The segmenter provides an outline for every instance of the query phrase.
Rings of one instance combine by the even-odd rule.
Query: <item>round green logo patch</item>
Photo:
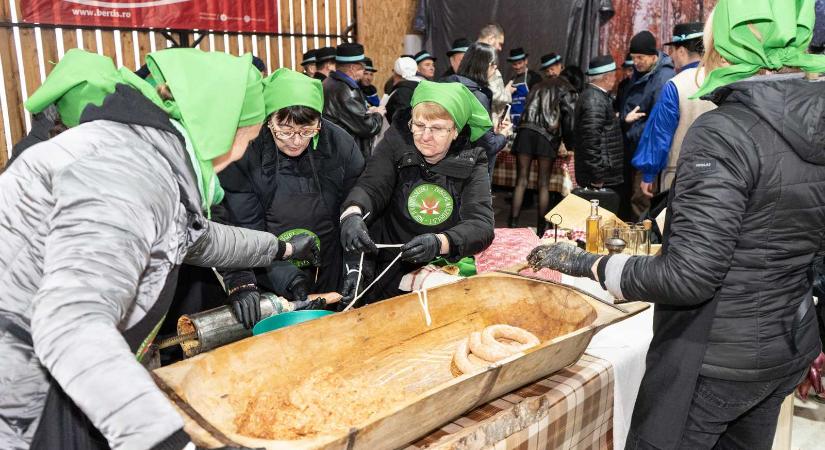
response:
[[[409,214],[418,223],[427,226],[435,226],[444,222],[450,218],[453,212],[454,206],[454,201],[449,192],[440,186],[433,184],[421,184],[412,190],[408,198],[407,206]]]
[[[296,228],[284,232],[278,236],[278,239],[282,241],[286,241],[293,237],[297,235],[303,234],[307,234],[314,238],[316,243],[320,249],[321,244],[320,239],[316,234],[309,230],[300,228]],[[293,260],[292,263],[297,267],[302,268],[310,266],[312,264],[308,261],[304,260]]]

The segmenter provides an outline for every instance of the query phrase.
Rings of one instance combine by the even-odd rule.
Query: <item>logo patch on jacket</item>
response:
[[[429,226],[436,226],[448,220],[452,214],[454,207],[454,201],[448,191],[440,186],[433,184],[421,184],[412,190],[408,198],[407,207],[410,215],[414,221],[422,225]]]
[[[700,160],[693,163],[693,167],[696,172],[714,172],[717,168],[717,160]]]

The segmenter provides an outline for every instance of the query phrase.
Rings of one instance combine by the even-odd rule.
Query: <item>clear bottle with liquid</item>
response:
[[[601,226],[601,217],[599,214],[599,200],[590,200],[591,204],[591,211],[590,215],[586,220],[586,251],[593,253],[599,253],[601,245],[600,246],[601,236],[600,230]]]

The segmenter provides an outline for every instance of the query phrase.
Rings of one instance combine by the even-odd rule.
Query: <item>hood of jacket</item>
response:
[[[814,80],[806,80],[801,73],[758,76],[719,88],[703,98],[719,105],[732,102],[741,104],[768,123],[792,148],[797,155],[807,162],[818,165],[825,165],[825,93],[825,78]]]

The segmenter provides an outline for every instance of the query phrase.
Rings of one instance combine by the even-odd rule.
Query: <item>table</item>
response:
[[[519,449],[611,449],[613,445],[613,371],[609,361],[586,354],[577,363],[554,374],[477,408],[408,446],[405,450],[474,448]]]

